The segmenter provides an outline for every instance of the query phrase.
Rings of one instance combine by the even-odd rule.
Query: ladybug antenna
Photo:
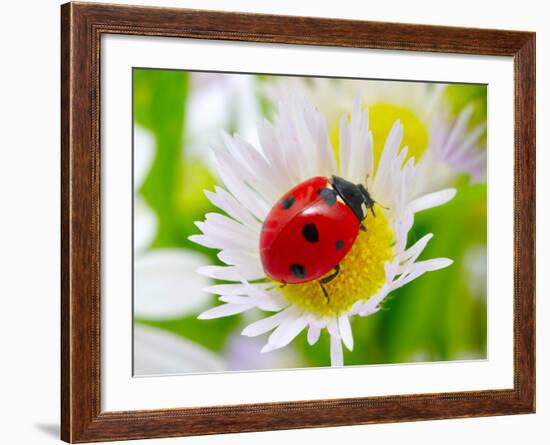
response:
[[[370,209],[374,217],[375,215],[376,217],[374,210],[374,205],[377,204],[386,210],[389,210],[389,208],[382,205],[377,201],[374,200],[368,191],[366,187],[361,184],[358,184],[358,187],[363,197],[364,203],[367,209]],[[367,177],[368,179],[368,174]]]
[[[354,213],[361,224],[366,216],[365,212],[369,210],[369,208],[372,213],[375,217],[374,205],[376,202],[371,196],[364,184],[355,184],[337,176],[332,176],[331,184],[338,195]]]

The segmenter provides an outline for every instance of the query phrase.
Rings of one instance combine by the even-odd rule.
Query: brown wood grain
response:
[[[68,442],[82,442],[285,429],[480,416],[532,413],[535,409],[535,34],[525,32],[265,15],[97,4],[68,3],[61,7],[61,202],[61,313],[61,437]],[[515,78],[515,153],[514,350],[514,389],[506,390],[428,394],[230,406],[122,412],[101,412],[100,387],[100,229],[100,78],[100,39],[102,34],[125,34],[346,47],[507,56],[514,56]]]

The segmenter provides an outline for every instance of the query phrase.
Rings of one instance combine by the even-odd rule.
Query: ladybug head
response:
[[[337,176],[332,176],[332,185],[337,194],[340,196],[345,203],[354,213],[361,223],[365,217],[363,206],[364,204],[367,208],[371,208],[374,203],[368,192],[362,184],[355,184]]]

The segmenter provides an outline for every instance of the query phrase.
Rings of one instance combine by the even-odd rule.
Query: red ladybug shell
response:
[[[260,237],[260,255],[265,273],[271,279],[285,283],[301,283],[321,278],[335,268],[351,249],[359,231],[360,223],[357,217],[347,205],[338,198],[327,177],[314,177],[298,185],[285,194],[271,209],[265,220]]]

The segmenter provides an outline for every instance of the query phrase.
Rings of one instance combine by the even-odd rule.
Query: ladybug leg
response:
[[[335,269],[334,273],[319,280],[318,282],[328,303],[330,302],[330,300],[328,294],[324,285],[330,282],[336,278],[340,271],[340,266],[341,265],[337,264],[334,269]]]
[[[368,231],[367,230],[366,226],[361,222],[360,226],[360,230],[364,232]]]
[[[321,281],[318,281],[319,284],[326,300],[327,305],[330,301],[327,290],[326,289]]]
[[[319,282],[323,284],[326,284],[330,282],[336,278],[340,271],[340,266],[341,265],[337,264],[334,269],[334,273],[333,273],[330,275],[320,279]]]

